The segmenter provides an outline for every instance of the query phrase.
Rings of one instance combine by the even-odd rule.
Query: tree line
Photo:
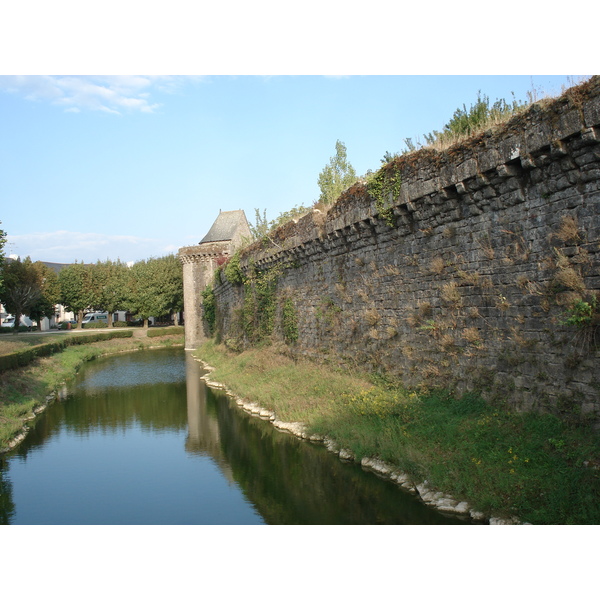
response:
[[[144,327],[148,327],[148,318],[180,313],[183,309],[183,284],[182,265],[175,255],[138,261],[130,267],[120,261],[105,260],[90,264],[76,262],[64,267],[57,273],[41,261],[32,262],[29,257],[24,259],[4,260],[2,251],[5,241],[5,233],[0,230],[0,301],[8,312],[15,317],[15,334],[23,314],[36,322],[40,330],[42,318],[54,316],[56,304],[60,304],[77,315],[77,323],[80,328],[85,312],[96,311],[108,313],[108,326],[112,328],[112,314],[117,311],[126,311],[144,321]]]

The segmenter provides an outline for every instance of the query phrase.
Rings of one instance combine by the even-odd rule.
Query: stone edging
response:
[[[408,475],[404,473],[391,464],[375,458],[364,457],[360,461],[362,468],[395,483],[405,491],[416,496],[425,504],[444,514],[484,524],[497,525],[514,525],[521,524],[517,518],[502,518],[475,510],[465,501],[458,501],[446,494],[430,487],[427,481],[414,484]],[[223,384],[211,380],[209,374],[215,369],[202,360],[194,357],[209,372],[200,378],[210,388],[222,390],[241,408],[249,414],[271,422],[274,427],[307,441],[323,444],[331,452],[338,455],[341,461],[358,462],[351,451],[340,448],[335,441],[325,436],[309,435],[304,424],[297,422],[286,422],[279,420],[274,412],[264,408],[255,403],[237,396]]]

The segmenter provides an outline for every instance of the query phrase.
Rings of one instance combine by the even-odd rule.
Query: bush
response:
[[[128,325],[129,324],[125,321],[117,321],[113,322],[113,327],[115,328],[119,327],[117,328],[127,327]]]
[[[30,327],[21,325],[18,329],[19,332],[24,332],[37,331],[37,326],[34,326],[36,325]],[[0,327],[0,333],[13,333],[14,331],[13,327]]]
[[[97,322],[92,322],[85,324],[84,328],[89,329],[96,329],[107,328],[108,326],[109,325],[105,322],[99,321]]]
[[[132,337],[133,331],[113,331],[108,333],[87,334],[89,335],[80,334],[73,336],[67,335],[63,339],[32,347],[5,355],[0,356],[0,372],[7,370],[26,366],[38,357],[44,357],[63,350],[68,346],[90,343],[116,338],[127,338]]]

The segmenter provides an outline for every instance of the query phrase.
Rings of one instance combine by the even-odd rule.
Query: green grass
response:
[[[61,338],[64,334],[60,333],[40,334],[33,333],[19,334],[15,335],[11,333],[11,334],[0,337],[0,355],[4,355],[33,346],[41,345]]]
[[[43,404],[47,395],[61,388],[64,383],[73,377],[84,363],[97,357],[118,352],[137,350],[152,346],[162,346],[183,345],[183,336],[178,335],[158,339],[140,338],[125,338],[100,341],[93,343],[70,346],[64,350],[51,356],[37,359],[27,366],[13,369],[3,372],[0,381],[0,450],[6,450],[10,441],[21,431],[24,424],[31,415],[33,410]]]
[[[235,393],[276,412],[278,419],[304,422],[312,432],[331,437],[358,457],[373,456],[392,463],[413,476],[416,483],[426,479],[433,486],[460,499],[469,501],[475,509],[500,515],[515,515],[523,521],[539,524],[600,524],[600,440],[598,434],[586,426],[565,423],[551,415],[519,414],[486,404],[481,398],[471,395],[456,397],[440,390],[418,394],[382,380],[369,382],[363,377],[340,373],[308,362],[296,362],[267,348],[233,354],[209,341],[196,354],[215,368],[214,379],[225,384]]]

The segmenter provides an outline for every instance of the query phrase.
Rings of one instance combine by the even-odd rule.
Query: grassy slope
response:
[[[375,456],[395,464],[419,481],[424,480],[459,499],[465,499],[482,511],[517,516],[524,521],[534,523],[600,523],[600,444],[598,434],[582,425],[569,425],[550,415],[516,414],[487,404],[475,396],[454,397],[442,391],[416,395],[386,382],[372,383],[358,376],[340,373],[319,365],[294,361],[268,348],[233,354],[209,341],[195,354],[217,369],[212,377],[226,385],[235,393],[276,412],[278,419],[305,422],[313,432],[332,437],[358,457]]]
[[[109,340],[95,343],[69,347],[62,352],[46,358],[39,358],[29,366],[2,373],[0,384],[0,450],[5,450],[12,439],[21,431],[24,424],[31,417],[34,410],[44,404],[46,396],[62,387],[64,382],[74,376],[82,364],[99,356],[118,352],[135,350],[150,346],[183,344],[183,335],[154,338],[141,337]],[[24,336],[20,344],[29,345],[35,341],[33,337]],[[37,336],[45,341],[49,341],[48,336]],[[11,351],[22,348],[13,347]]]

